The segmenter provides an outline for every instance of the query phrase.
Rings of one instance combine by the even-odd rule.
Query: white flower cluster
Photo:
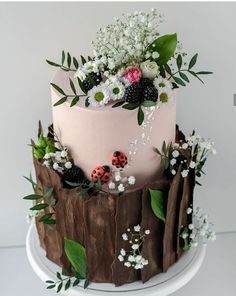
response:
[[[172,157],[170,160],[170,166],[172,175],[176,175],[176,168],[179,163],[178,162],[178,158],[180,154],[179,149],[190,149],[191,153],[191,158],[189,163],[188,164],[186,159],[182,159],[180,162],[183,166],[183,168],[181,172],[182,177],[184,178],[188,176],[189,170],[190,169],[195,169],[196,173],[198,172],[202,172],[202,168],[207,158],[210,154],[216,154],[216,151],[214,147],[214,142],[212,142],[208,140],[206,140],[199,135],[191,135],[190,137],[186,138],[186,142],[184,142],[180,144],[174,144],[174,149],[172,152]]]
[[[56,171],[60,173],[61,173],[65,170],[63,169],[69,169],[72,167],[72,163],[70,160],[67,149],[65,148],[61,151],[57,151],[54,153],[47,153],[43,158],[44,160],[43,165],[49,168],[51,167],[52,168]]]
[[[144,60],[146,47],[156,39],[159,34],[157,28],[163,21],[163,17],[153,8],[152,11],[148,13],[142,12],[135,12],[131,14],[123,15],[124,20],[117,18],[115,19],[115,23],[104,28],[98,31],[96,40],[94,43],[94,54],[98,59],[102,58],[107,60],[107,65],[110,70],[123,66],[127,66],[142,62]]]
[[[115,171],[114,173],[113,171],[113,176],[112,181],[109,182],[108,186],[110,190],[115,190],[117,188],[119,193],[124,193],[127,187],[130,185],[132,186],[135,185],[136,180],[134,176],[124,177],[121,176],[121,172],[119,171]]]
[[[192,219],[193,219],[192,223],[187,226],[188,227],[188,231],[184,231],[181,235],[182,238],[185,239],[189,237],[190,245],[190,246],[194,247],[198,246],[199,242],[213,241],[216,239],[216,235],[214,231],[213,232],[211,228],[212,224],[209,221],[208,215],[204,214],[201,208],[197,207],[194,211],[191,207],[187,209],[187,213],[188,215],[192,214]]]
[[[88,100],[91,105],[95,107],[103,106],[103,105],[107,104],[110,100],[115,101],[121,99],[124,95],[125,87],[119,79],[115,76],[109,76],[107,80],[105,82],[101,82],[99,85],[95,86],[90,90],[88,92]]]
[[[137,225],[133,227],[133,232],[129,227],[126,232],[122,234],[122,238],[124,241],[128,241],[131,247],[129,251],[124,250],[123,247],[120,251],[120,254],[118,255],[118,259],[120,262],[124,262],[124,266],[128,268],[132,267],[133,268],[137,270],[140,269],[144,268],[144,266],[148,265],[148,260],[145,259],[141,254],[140,250],[146,236],[150,234],[150,230],[145,230],[144,233],[141,233],[141,229],[140,225]]]

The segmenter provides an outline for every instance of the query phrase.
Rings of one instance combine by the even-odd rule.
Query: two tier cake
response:
[[[158,273],[165,272],[191,247],[195,246],[202,240],[215,238],[207,218],[199,208],[193,208],[193,189],[203,171],[203,167],[208,155],[215,152],[212,142],[205,140],[194,132],[187,138],[176,125],[176,99],[179,87],[188,84],[190,76],[198,78],[211,72],[193,70],[197,60],[197,53],[188,61],[176,34],[159,36],[159,25],[163,20],[161,15],[154,10],[148,13],[138,12],[126,15],[124,19],[116,19],[114,23],[99,31],[94,45],[94,57],[81,57],[80,61],[63,51],[60,64],[47,60],[50,65],[59,68],[51,83],[53,122],[46,134],[40,122],[37,141],[31,142],[37,179],[27,178],[32,184],[34,193],[23,198],[35,201],[31,211],[31,218],[35,218],[41,246],[45,249],[47,257],[62,268],[62,273],[58,272],[58,282],[48,281],[48,288],[55,288],[58,292],[63,288],[67,289],[84,281],[84,287],[88,286],[89,282],[106,283],[113,283],[117,286],[140,280],[145,282]]]

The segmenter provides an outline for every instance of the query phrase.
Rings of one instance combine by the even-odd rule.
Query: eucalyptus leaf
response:
[[[182,66],[182,56],[180,54],[177,56],[177,60],[176,61],[178,69],[180,70]]]
[[[87,94],[87,92],[82,81],[81,81],[79,77],[77,77],[77,80],[81,90],[83,91],[83,93]]]
[[[190,69],[195,65],[197,60],[198,54],[196,53],[191,59],[189,63],[188,69]]]
[[[165,70],[168,74],[172,75],[172,73],[171,69],[168,64],[165,64],[164,66]]]
[[[43,221],[44,224],[52,225],[56,224],[56,220],[52,219],[47,220]]]
[[[35,181],[34,182],[32,176],[31,171],[29,177],[23,176],[23,178],[24,178],[31,183],[33,189],[35,192],[36,186],[37,185]]]
[[[43,198],[43,196],[35,194],[33,194],[23,197],[23,199],[28,200],[36,200],[42,198]]]
[[[189,70],[189,73],[195,77],[204,84],[204,81],[194,72]]]
[[[186,84],[179,78],[175,76],[173,76],[174,81],[179,85],[184,86],[186,86]]]
[[[89,55],[88,57],[88,61],[92,61],[92,59]]]
[[[62,282],[58,285],[57,289],[57,293],[59,293],[61,290],[63,286],[63,282]]]
[[[156,106],[156,102],[148,100],[146,100],[141,104],[145,107],[149,107]]]
[[[72,107],[77,104],[80,98],[79,96],[75,96],[71,102],[70,107]]]
[[[62,51],[61,64],[64,65],[65,59],[65,54],[64,50]]]
[[[84,283],[84,289],[86,289],[89,285],[89,280],[87,278]]]
[[[54,281],[50,280],[47,280],[46,283],[52,283],[53,285]]]
[[[52,284],[54,285],[50,285],[46,288],[48,289],[52,289],[55,288],[56,284]]]
[[[69,52],[67,54],[67,63],[69,69],[71,65],[71,56]]]
[[[80,282],[80,278],[76,278],[76,279],[73,284],[73,287],[77,286]]]
[[[139,107],[139,104],[132,103],[128,103],[124,105],[121,107],[128,110],[133,110]]]
[[[61,274],[58,272],[57,271],[56,275],[59,280],[62,280]]]
[[[111,107],[114,108],[121,106],[126,102],[124,101],[120,101],[116,103]]]
[[[45,61],[49,64],[49,65],[57,67],[61,67],[61,65],[48,60]]]
[[[80,68],[79,67],[79,64],[76,58],[74,56],[73,58],[73,64],[76,69]]]
[[[154,150],[158,155],[162,156],[162,153],[158,150],[159,149],[155,147]]]
[[[157,218],[161,219],[164,223],[165,222],[165,218],[164,203],[164,194],[163,192],[159,190],[155,190],[149,189],[150,194],[151,198],[151,205],[153,212]]]
[[[68,259],[75,270],[82,278],[86,278],[87,270],[87,261],[85,252],[85,248],[79,243],[69,239],[65,238],[65,243],[64,248]]]
[[[81,54],[80,58],[81,56],[81,61],[83,65],[86,63],[86,60]]]
[[[65,92],[57,85],[53,83],[51,83],[51,86],[58,92],[66,96]]]
[[[53,105],[54,107],[62,104],[67,101],[67,96],[63,97],[59,100]]]
[[[185,81],[189,83],[189,80],[186,74],[182,72],[179,72],[180,77]]]
[[[201,72],[196,72],[197,75],[204,75],[213,74],[213,72],[205,71],[199,71]]]
[[[65,291],[69,289],[71,284],[71,280],[69,278],[68,281],[66,283],[65,287]]]
[[[37,204],[34,206],[29,209],[31,210],[42,210],[48,207],[49,205],[46,203],[40,203],[38,204]]]
[[[70,86],[74,94],[76,95],[76,91],[75,86],[72,80],[70,79],[69,78],[70,84]]]
[[[51,220],[50,219],[54,213],[50,213],[43,215],[39,220],[39,222],[43,222],[47,220]]]
[[[144,113],[141,107],[141,105],[138,110],[137,116],[138,124],[141,125],[142,125],[142,124],[144,120]]]

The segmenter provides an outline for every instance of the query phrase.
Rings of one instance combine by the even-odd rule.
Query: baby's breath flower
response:
[[[134,185],[136,181],[136,180],[134,176],[130,176],[128,179],[128,183],[131,185]]]
[[[108,186],[110,190],[111,188],[111,190],[115,189],[116,186],[114,182],[109,182]]]
[[[128,236],[125,232],[123,235],[122,233],[122,239],[126,241],[128,240]]]
[[[66,169],[68,169],[72,168],[72,163],[69,161],[64,164],[66,165],[64,165]]]
[[[172,153],[172,155],[175,159],[176,158],[179,156],[179,151],[178,150],[174,150]]]
[[[139,232],[141,228],[140,225],[136,225],[135,227],[134,225],[134,231]]]

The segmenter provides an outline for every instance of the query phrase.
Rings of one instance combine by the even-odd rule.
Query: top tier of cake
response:
[[[174,142],[175,138],[176,112],[175,98],[172,102],[158,107],[144,108],[145,120],[140,127],[137,122],[137,110],[126,110],[121,107],[117,108],[112,108],[112,104],[97,108],[90,106],[86,108],[82,97],[76,106],[70,107],[70,101],[58,106],[53,107],[53,119],[54,129],[62,144],[68,148],[74,160],[75,164],[82,168],[86,176],[89,178],[93,169],[97,166],[102,165],[108,165],[111,167],[111,160],[114,151],[121,151],[127,154],[128,160],[128,164],[124,169],[123,176],[135,176],[136,180],[136,188],[142,186],[146,183],[151,182],[157,175],[160,170],[160,159],[153,149],[156,146],[160,151],[164,140],[167,143]],[[73,80],[72,74],[59,70],[56,74],[52,81],[63,89],[67,94],[71,93],[69,85],[69,77]],[[52,87],[51,92],[53,104],[60,99],[60,95]]]

